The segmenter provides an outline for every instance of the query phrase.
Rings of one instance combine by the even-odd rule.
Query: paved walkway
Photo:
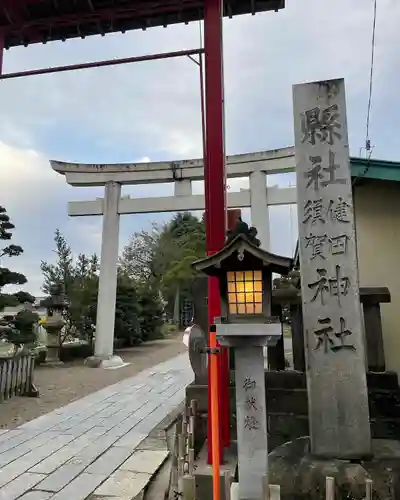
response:
[[[108,387],[27,423],[14,430],[0,432],[0,500],[77,500],[96,499],[131,500],[148,481],[149,476],[166,458],[166,451],[134,450],[148,435],[184,398],[184,388],[194,378],[186,353],[152,367],[131,378]]]

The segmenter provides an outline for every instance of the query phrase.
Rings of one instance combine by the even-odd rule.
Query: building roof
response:
[[[350,159],[351,167],[351,174],[354,179],[364,179],[394,181],[400,181],[400,162],[373,159],[357,158],[353,157]]]
[[[140,29],[144,30],[153,27],[181,23],[186,23],[203,19],[204,0],[66,0],[0,0],[0,31],[5,34],[5,48],[21,45],[74,38]],[[254,14],[259,12],[283,9],[285,5],[285,0],[224,0],[224,15],[230,17],[243,14]]]

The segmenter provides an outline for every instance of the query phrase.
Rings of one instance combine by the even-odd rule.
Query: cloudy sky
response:
[[[24,246],[25,254],[8,263],[14,269],[25,273],[29,279],[28,291],[39,295],[42,282],[39,269],[40,261],[54,259],[53,235],[57,227],[65,234],[75,252],[100,252],[101,222],[98,218],[69,219],[67,215],[68,200],[92,199],[102,194],[99,189],[73,188],[66,185],[65,180],[50,169],[48,159],[55,159],[95,163],[170,160],[199,157],[202,150],[199,101],[198,68],[188,58],[175,60],[153,62],[12,80],[0,82],[0,203],[6,207],[16,227],[13,243]],[[235,18],[224,22],[226,109],[226,141],[228,154],[251,152],[293,145],[291,87],[294,83],[331,78],[344,77],[346,82],[351,153],[356,157],[364,144],[370,63],[370,52],[373,2],[369,0],[338,0],[331,2],[316,0],[286,0],[287,6],[284,11]],[[10,71],[199,47],[199,24],[136,32],[13,49],[6,53],[4,71]],[[375,157],[400,161],[398,121],[400,106],[397,90],[400,74],[400,3],[396,0],[380,0],[378,4],[377,41],[371,131]],[[296,231],[294,209],[274,207],[271,211],[272,250],[291,255]],[[158,215],[126,216],[122,220],[120,249],[133,231],[149,227]],[[171,187],[140,186],[123,192],[143,196],[172,193]],[[235,182],[230,189],[237,189],[246,184]],[[282,185],[290,179],[279,179]]]

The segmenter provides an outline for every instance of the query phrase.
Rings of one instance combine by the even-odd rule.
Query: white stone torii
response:
[[[205,209],[204,195],[192,195],[192,181],[204,180],[204,167],[202,159],[170,162],[162,162],[127,164],[84,164],[50,161],[53,170],[65,176],[67,183],[75,187],[105,186],[105,194],[102,200],[68,202],[68,213],[71,217],[103,215],[102,237],[95,346],[95,357],[103,367],[114,366],[123,362],[120,358],[113,355],[117,277],[119,230],[119,216],[126,214],[196,211]],[[250,189],[237,192],[228,193],[227,200],[228,208],[251,208],[251,222],[257,228],[262,247],[268,250],[270,246],[269,213],[268,205],[284,205],[296,203],[296,188],[266,188],[266,175],[295,171],[294,149],[289,147],[276,150],[230,156],[226,160],[227,178],[249,177]],[[174,182],[174,196],[142,198],[121,197],[121,185],[130,185]]]

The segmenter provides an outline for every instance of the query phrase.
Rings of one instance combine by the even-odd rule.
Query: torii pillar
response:
[[[223,0],[204,0],[204,31],[205,65],[205,112],[206,116],[205,139],[205,171],[204,175],[205,185],[206,243],[207,255],[211,255],[223,248],[225,241],[227,220],[226,207],[226,186],[224,125],[224,92],[223,69],[223,36],[222,32],[223,12]],[[221,410],[220,420],[221,424],[220,455],[222,460],[222,446],[228,446],[230,440],[229,417],[229,374],[228,353],[225,347],[220,354],[218,375],[220,392]],[[208,277],[208,315],[209,325],[213,324],[215,318],[220,316],[221,310],[219,284],[216,278]],[[212,463],[211,399],[209,390],[208,407],[209,411],[208,426],[208,463]]]

